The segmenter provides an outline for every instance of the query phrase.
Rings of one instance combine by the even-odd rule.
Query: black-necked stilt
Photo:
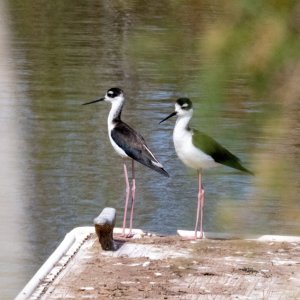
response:
[[[202,171],[205,169],[217,166],[221,164],[234,168],[252,175],[253,173],[241,165],[239,158],[237,157],[209,136],[199,131],[189,127],[189,123],[193,113],[192,103],[190,99],[186,98],[179,98],[175,104],[175,111],[161,121],[161,123],[173,116],[177,115],[177,119],[173,133],[173,141],[176,152],[181,161],[187,166],[197,170],[198,172],[198,181],[199,185],[198,200],[195,230],[195,238],[197,238],[197,232],[200,218],[200,238],[203,238],[203,227],[202,223],[203,219],[204,193],[204,189],[202,183]]]
[[[132,158],[132,180],[131,193],[132,201],[131,206],[129,235],[131,235],[133,218],[133,214],[135,199],[135,181],[134,160],[160,173],[165,176],[170,177],[164,169],[162,165],[155,157],[148,147],[143,137],[136,131],[121,120],[121,115],[125,99],[123,91],[119,88],[111,88],[106,93],[105,97],[83,104],[84,105],[95,103],[101,101],[106,101],[111,103],[111,109],[109,113],[107,122],[108,124],[108,133],[111,144],[117,153],[123,158]],[[126,220],[129,196],[130,196],[130,188],[127,169],[125,161],[124,162],[124,170],[126,186],[126,193],[123,222],[123,235],[125,235]]]

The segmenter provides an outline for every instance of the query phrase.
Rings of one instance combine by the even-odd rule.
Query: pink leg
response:
[[[124,171],[126,187],[125,205],[124,208],[123,224],[122,231],[122,236],[125,236],[126,220],[127,215],[128,203],[130,192],[130,188],[127,169],[125,162],[124,163]]]
[[[199,184],[198,194],[197,209],[196,216],[195,233],[195,239],[197,239],[197,232],[199,224],[199,219],[201,203],[201,173],[202,172],[198,171],[198,186]]]
[[[201,213],[200,218],[200,238],[201,240],[204,236],[203,229],[203,215],[204,201],[204,197],[205,193],[203,185],[201,185],[201,204],[200,215]]]
[[[200,182],[200,178],[201,174],[199,170],[198,173],[198,177],[199,185],[198,196],[197,207],[196,218],[195,229],[195,233],[194,238],[197,239],[197,232],[199,224],[199,220],[200,210],[201,203],[200,198],[201,200]]]
[[[198,186],[199,184],[198,192],[197,211],[196,217],[195,230],[195,234],[194,238],[197,239],[197,232],[199,225],[199,218],[200,220],[200,239],[204,238],[203,237],[203,216],[204,198],[204,189],[202,183],[202,176],[201,171],[202,170],[198,171]]]
[[[134,164],[134,160],[132,160],[132,186],[131,190],[132,200],[131,207],[130,220],[130,224],[129,237],[132,236],[132,232],[133,218],[134,209],[135,199],[135,192],[136,188],[135,181],[135,173]]]

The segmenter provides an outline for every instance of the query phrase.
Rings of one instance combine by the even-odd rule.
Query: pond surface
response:
[[[281,108],[268,99],[251,99],[242,81],[232,82],[228,91],[229,101],[206,102],[198,76],[209,62],[204,62],[199,51],[203,24],[210,25],[222,12],[209,2],[186,1],[183,5],[175,1],[153,2],[149,8],[147,1],[89,1],[23,1],[13,0],[0,2],[0,102],[0,165],[1,234],[0,281],[1,299],[10,299],[16,295],[58,245],[67,232],[78,226],[92,226],[94,218],[107,206],[116,207],[118,214],[117,225],[121,226],[124,191],[124,181],[122,161],[114,151],[108,140],[106,119],[110,108],[106,102],[84,107],[80,104],[103,96],[108,88],[118,86],[124,89],[127,99],[122,118],[141,132],[150,147],[172,177],[167,178],[141,165],[137,165],[137,185],[134,227],[164,234],[175,234],[177,229],[192,229],[194,225],[197,191],[197,177],[194,171],[186,169],[176,156],[172,141],[173,119],[159,125],[159,121],[173,111],[175,100],[180,96],[188,96],[195,102],[193,126],[212,136],[241,158],[245,166],[257,173],[255,177],[247,176],[224,166],[204,173],[206,193],[204,224],[205,231],[300,235],[300,205],[298,200],[300,163],[292,164],[288,161],[280,164],[276,173],[269,171],[273,162],[293,148],[293,156],[299,155],[299,144],[279,135],[272,129],[285,121],[281,118],[294,119],[295,112],[287,108],[283,118],[279,112]]]

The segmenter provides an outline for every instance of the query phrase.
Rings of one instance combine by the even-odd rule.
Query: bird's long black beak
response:
[[[84,103],[81,105],[86,105],[98,102],[103,101],[104,101],[104,98],[99,98],[101,99],[94,100],[90,102]]]
[[[170,118],[177,114],[177,112],[174,112],[172,113],[168,116],[159,122],[159,124],[160,124]]]

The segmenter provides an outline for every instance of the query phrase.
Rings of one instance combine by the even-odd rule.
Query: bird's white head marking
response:
[[[108,90],[106,94],[104,99],[105,101],[114,102],[119,100],[123,100],[124,99],[124,95],[122,90],[119,88],[112,88]]]
[[[193,110],[192,109],[192,102],[187,98],[180,98],[176,101],[175,106],[175,110],[177,114],[177,116],[181,116],[190,115],[191,114]]]

